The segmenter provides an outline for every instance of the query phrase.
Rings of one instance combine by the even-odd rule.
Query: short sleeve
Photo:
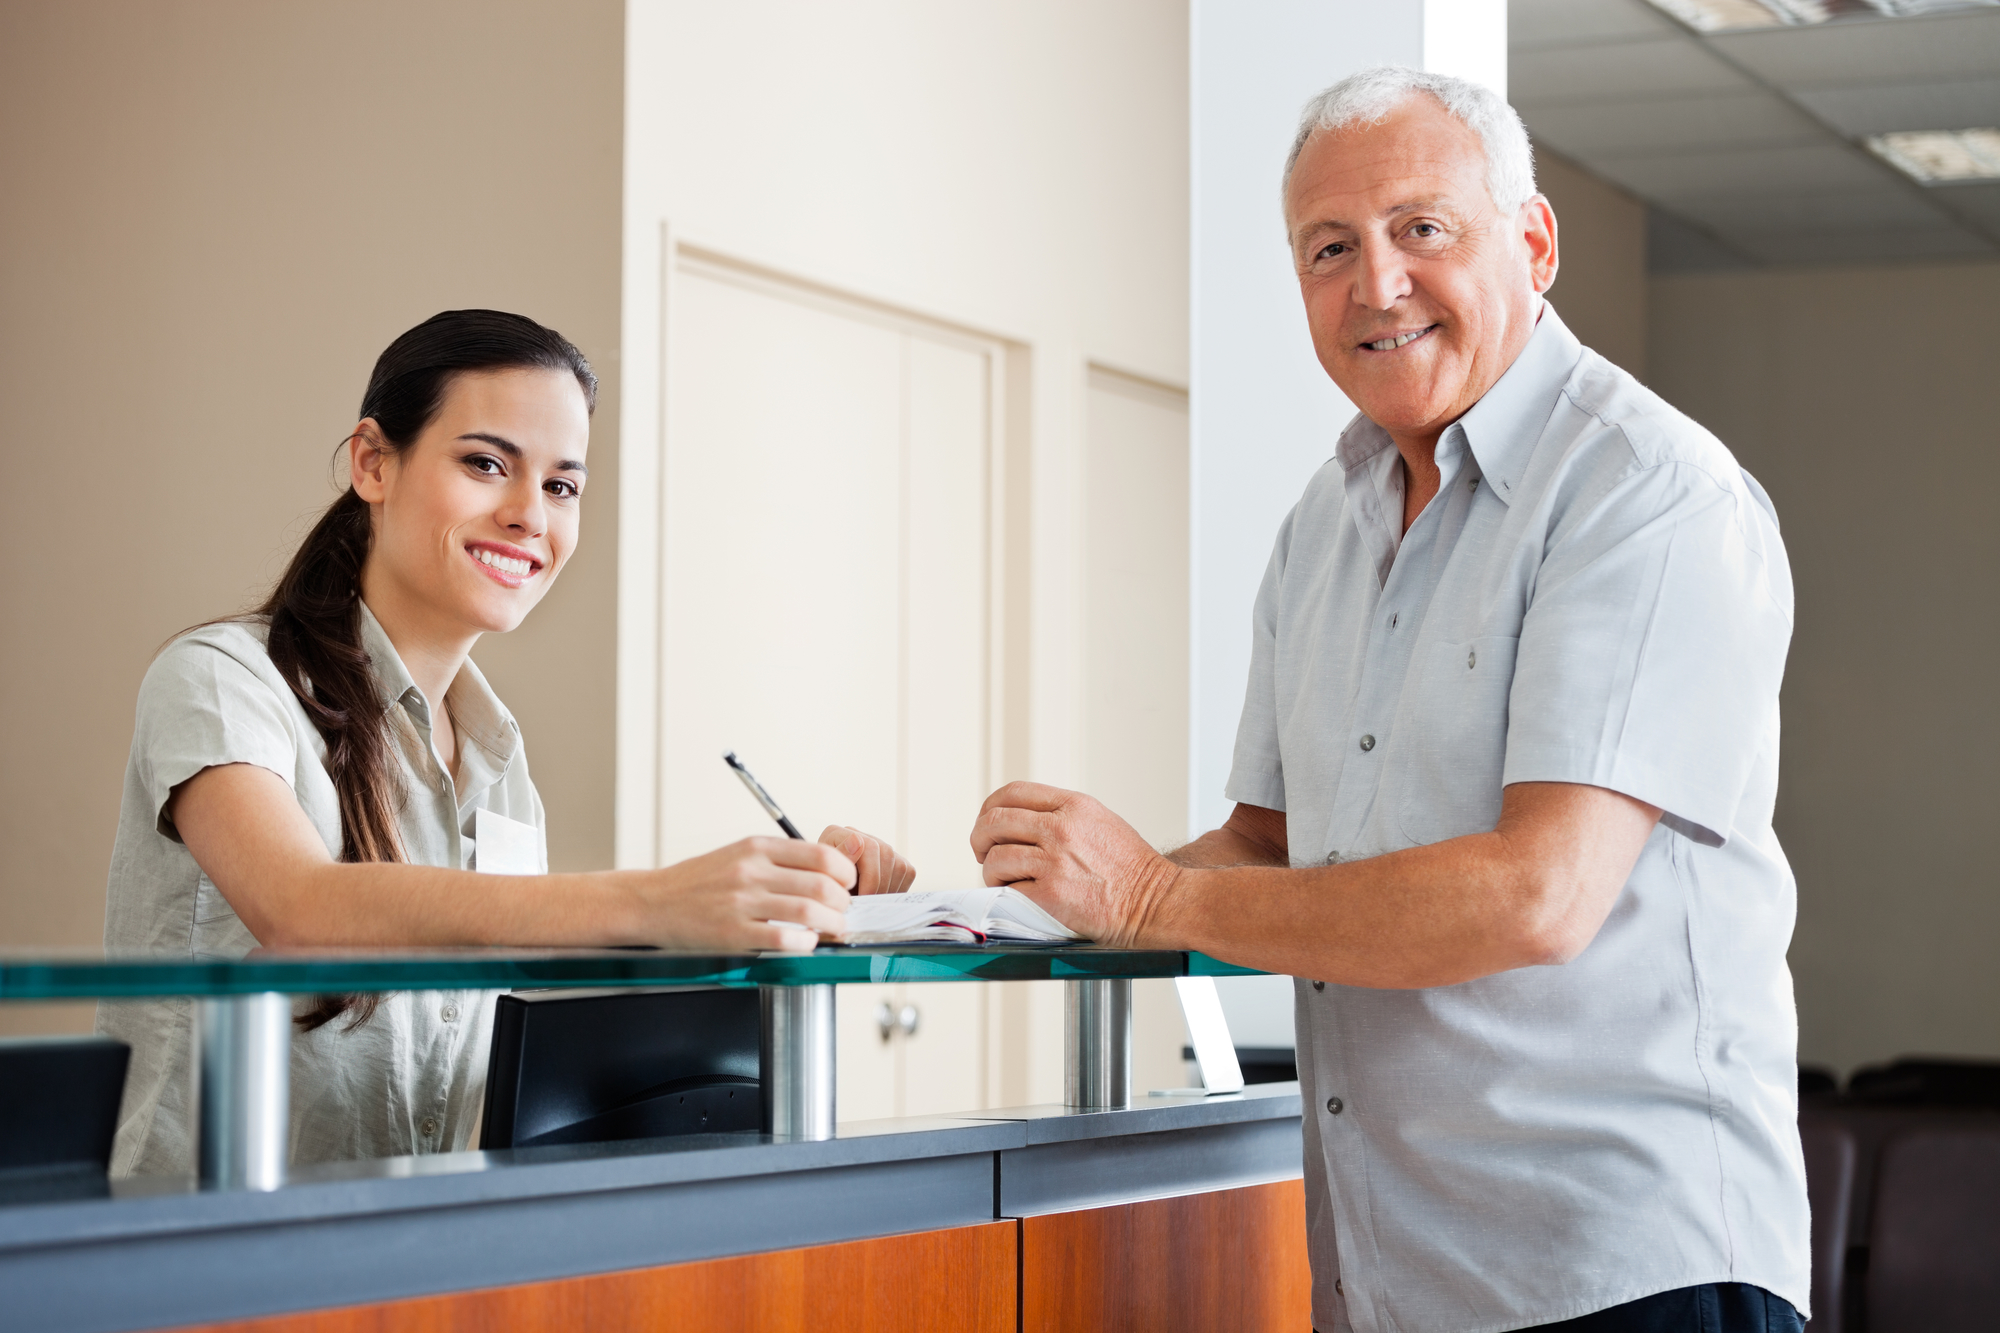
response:
[[[1231,770],[1224,796],[1233,801],[1279,811],[1286,809],[1276,703],[1277,628],[1285,566],[1297,512],[1295,508],[1282,524],[1253,609],[1251,659],[1245,701],[1235,741]]]
[[[299,755],[290,701],[277,696],[274,686],[229,651],[200,637],[183,637],[165,649],[148,670],[139,693],[133,745],[133,770],[149,801],[157,832],[179,841],[178,834],[163,810],[174,788],[209,767],[245,762],[266,768],[294,786]]]
[[[1723,845],[1760,755],[1777,743],[1778,695],[1791,629],[1789,572],[1775,522],[1745,487],[1728,487],[1693,463],[1668,462],[1639,470],[1619,482],[1569,531],[1555,533],[1523,620],[1510,702],[1504,782],[1558,781],[1605,787],[1660,807],[1667,826],[1709,846]]]

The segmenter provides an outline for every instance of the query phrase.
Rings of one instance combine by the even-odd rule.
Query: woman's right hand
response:
[[[639,892],[645,919],[640,932],[648,942],[737,952],[774,950],[808,952],[818,945],[820,935],[840,935],[857,872],[852,862],[830,845],[776,837],[750,837],[698,857],[640,876]]]

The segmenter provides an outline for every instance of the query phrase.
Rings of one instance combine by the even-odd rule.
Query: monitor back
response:
[[[760,1128],[759,999],[755,989],[678,989],[642,992],[503,994],[497,1003],[481,1140],[484,1149],[598,1142]]]

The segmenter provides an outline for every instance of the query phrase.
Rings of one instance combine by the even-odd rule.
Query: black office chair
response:
[[[1881,1155],[1873,1209],[1866,1306],[1868,1333],[1988,1333],[2000,1308],[2000,1140],[2000,1115],[1967,1115],[1903,1130],[1886,1142]]]
[[[0,1201],[21,1202],[104,1194],[130,1052],[127,1044],[104,1037],[0,1039]]]
[[[480,1147],[490,1149],[602,1142],[760,1128],[760,1001],[755,989],[685,989],[642,992],[514,994],[497,1001]]]

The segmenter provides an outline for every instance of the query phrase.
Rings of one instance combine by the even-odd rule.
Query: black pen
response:
[[[731,750],[724,753],[723,758],[770,817],[776,821],[784,833],[792,839],[804,841],[804,837],[762,785]]]

